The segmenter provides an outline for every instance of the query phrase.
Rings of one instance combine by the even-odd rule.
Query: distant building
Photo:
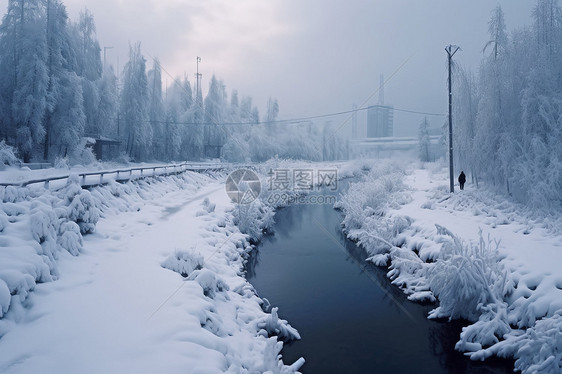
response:
[[[375,105],[369,107],[367,113],[367,138],[393,137],[393,113],[394,111],[392,106],[382,105]]]

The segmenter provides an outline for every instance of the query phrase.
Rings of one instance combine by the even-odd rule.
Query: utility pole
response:
[[[197,56],[196,60],[197,64],[196,77],[196,95],[195,99],[196,105],[201,106],[196,110],[202,110],[202,102],[199,102],[200,82],[202,75],[199,71],[199,64],[201,61],[201,57]],[[203,133],[203,153],[204,157],[207,157],[209,151],[210,145],[210,128],[209,124],[204,124]]]
[[[448,45],[445,49],[448,55],[448,83],[449,105],[449,156],[450,166],[449,164],[450,172],[450,192],[453,193],[454,191],[454,181],[453,158],[453,146],[452,123],[452,75],[451,71],[452,67],[452,58],[455,54],[460,48],[460,47],[452,45]]]
[[[198,95],[200,88],[200,79],[202,75],[202,74],[199,73],[199,69],[198,68],[199,64],[201,61],[201,57],[197,56],[197,60],[196,85],[196,95]]]

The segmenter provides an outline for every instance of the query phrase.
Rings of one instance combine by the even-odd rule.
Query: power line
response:
[[[364,106],[364,104],[374,96],[379,90],[379,88],[370,96],[360,108],[355,108],[351,110],[330,113],[317,115],[271,121],[245,122],[228,122],[220,123],[213,117],[213,122],[209,123],[194,122],[160,121],[148,120],[148,122],[164,124],[191,125],[219,125],[228,126],[251,125],[263,125],[286,124],[297,124],[317,119],[327,118],[369,110],[370,106]],[[436,117],[445,117],[447,114],[410,110],[411,109],[392,108],[394,111],[412,114]],[[173,81],[177,85],[185,91],[185,87],[163,67],[160,61],[149,55],[147,55],[151,58],[158,64],[162,71],[164,71]],[[412,56],[410,56],[384,83],[386,84],[397,72],[404,65],[405,65]]]
[[[192,125],[216,125],[229,126],[252,125],[263,125],[286,124],[298,124],[316,119],[328,118],[358,112],[369,110],[372,107],[366,107],[337,112],[318,115],[295,118],[270,121],[246,122],[226,122],[222,123],[214,122],[209,123],[205,122],[186,122],[168,121],[146,120],[147,122],[163,124]],[[447,114],[418,111],[398,108],[392,108],[394,111],[407,113],[428,116],[443,117]]]

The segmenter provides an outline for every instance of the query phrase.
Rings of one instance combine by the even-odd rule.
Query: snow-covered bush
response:
[[[203,205],[207,213],[211,213],[215,211],[216,205],[215,203],[211,203],[208,197],[206,197],[203,202]]]
[[[297,330],[290,326],[286,320],[279,319],[278,314],[278,309],[279,308],[275,307],[271,309],[271,314],[267,315],[264,319],[258,322],[258,328],[265,330],[268,334],[268,336],[277,336],[281,337],[285,341],[295,340],[299,340],[301,339],[300,335]]]
[[[262,236],[265,231],[271,229],[274,223],[274,209],[263,203],[260,198],[249,204],[238,204],[233,211],[234,222],[242,233],[249,235],[254,241],[258,241]]]
[[[191,250],[187,251],[183,250],[176,250],[175,253],[166,258],[162,263],[161,266],[165,268],[173,271],[179,273],[183,277],[188,277],[193,271],[202,269],[204,265],[204,258],[198,253]]]
[[[8,186],[3,189],[3,194],[2,201],[5,203],[14,203],[25,200],[28,195],[28,191],[29,192],[27,188],[21,188],[13,186]]]
[[[0,202],[0,232],[1,232],[8,226],[9,222],[7,216],[7,214],[3,211],[2,206],[2,202]]]
[[[17,164],[21,161],[15,156],[15,152],[14,148],[6,144],[4,140],[3,140],[1,141],[0,142],[0,170],[2,170],[7,164],[8,166]]]
[[[513,291],[513,286],[503,265],[498,251],[499,243],[484,240],[480,231],[478,244],[465,243],[445,228],[437,226],[439,235],[448,236],[449,240],[444,242],[441,251],[441,256],[428,270],[429,285],[440,301],[440,306],[429,313],[430,318],[450,317],[450,319],[463,318],[473,321],[477,320],[487,305],[503,303],[503,298]]]
[[[58,232],[58,236],[57,243],[64,249],[74,256],[78,256],[83,246],[83,240],[80,228],[77,223],[72,221],[68,221],[60,224]]]
[[[344,225],[347,231],[362,228],[366,217],[382,217],[390,207],[397,207],[408,202],[410,198],[405,192],[405,186],[403,182],[404,172],[395,165],[387,164],[375,165],[362,181],[355,183],[351,183],[347,192],[336,205],[336,208],[343,210],[345,214]]]
[[[54,163],[54,167],[58,169],[70,169],[70,165],[69,161],[67,157],[56,157]]]
[[[79,143],[72,151],[69,158],[69,163],[72,165],[89,165],[97,163],[97,160],[91,146],[88,145],[94,140],[86,138],[82,138]]]
[[[228,284],[220,277],[214,272],[208,269],[203,268],[199,270],[194,270],[189,276],[186,280],[194,281],[200,285],[203,291],[204,295],[212,299],[215,298],[216,294],[223,291],[230,290]]]
[[[397,237],[411,225],[411,218],[399,216],[390,216],[386,214],[389,208],[401,206],[411,199],[406,192],[403,181],[404,173],[397,165],[390,163],[385,163],[373,166],[363,180],[355,183],[351,183],[348,190],[336,204],[335,207],[342,210],[346,214],[342,224],[349,238],[356,241],[365,248],[371,256],[387,252],[395,246]],[[377,258],[378,263],[382,263],[384,259]]]
[[[97,223],[100,217],[100,212],[91,196],[90,192],[86,190],[81,190],[79,194],[76,195],[68,207],[68,218],[77,223],[80,228],[80,232],[83,234],[94,232],[96,223]]]
[[[470,356],[472,360],[483,360],[493,355],[501,357],[512,357],[516,359],[515,364],[515,370],[519,370],[523,373],[543,374],[552,373],[558,373],[562,371],[562,310],[559,310],[551,317],[538,320],[535,325],[524,331],[520,330],[514,330],[504,336],[504,340],[486,349],[480,349],[476,346]]]
[[[67,218],[77,223],[80,228],[80,232],[83,234],[91,233],[95,230],[95,226],[100,217],[100,212],[90,192],[81,188],[79,176],[74,174],[68,177],[66,186],[58,193],[67,207]]]

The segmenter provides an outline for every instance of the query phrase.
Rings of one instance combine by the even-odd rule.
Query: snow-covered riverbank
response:
[[[441,304],[429,314],[431,318],[464,318],[472,323],[463,330],[456,348],[465,352],[474,359],[482,359],[494,355],[516,358],[516,368],[525,372],[554,373],[562,369],[562,259],[562,235],[560,228],[561,216],[541,217],[522,207],[490,192],[468,184],[466,190],[449,195],[447,173],[434,165],[434,170],[418,169],[407,171],[396,164],[382,163],[373,167],[363,181],[352,185],[339,206],[345,213],[345,229],[349,237],[360,242],[371,254],[371,261],[381,266],[388,266],[388,275],[396,285],[403,288],[411,300],[434,301],[437,296]]]
[[[8,187],[0,190],[0,303],[2,314],[0,321],[0,373],[42,372],[134,372],[250,373],[254,372],[293,373],[303,364],[302,359],[290,366],[284,365],[279,355],[282,345],[278,338],[297,338],[298,333],[278,317],[274,309],[270,315],[262,310],[262,302],[242,274],[244,259],[251,248],[249,236],[240,232],[235,223],[235,209],[224,190],[224,182],[196,173],[187,172],[179,176],[141,180],[124,184],[113,183],[87,191],[80,188],[76,178],[60,191]]]

